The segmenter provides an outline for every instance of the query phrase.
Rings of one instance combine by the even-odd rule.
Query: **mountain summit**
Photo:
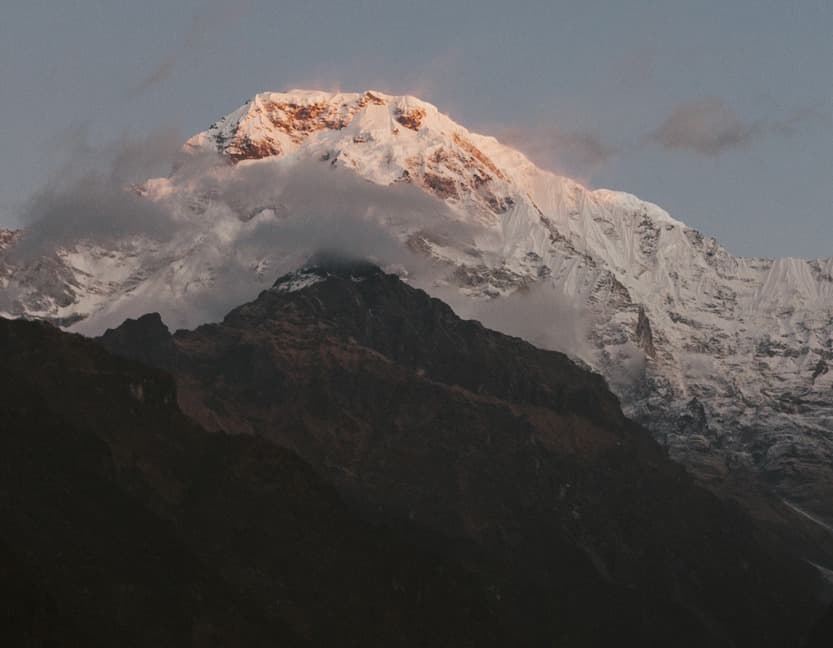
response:
[[[413,284],[449,301],[459,312],[544,345],[561,348],[603,374],[623,401],[624,411],[649,427],[674,457],[716,488],[743,473],[762,478],[794,506],[823,522],[833,520],[833,371],[833,260],[735,258],[714,240],[671,218],[663,209],[625,193],[592,189],[534,166],[524,155],[492,138],[468,131],[426,101],[376,92],[338,93],[298,90],[259,94],[185,143],[185,158],[169,177],[152,179],[126,192],[127,200],[140,203],[147,221],[132,221],[124,236],[91,232],[44,246],[46,223],[19,234],[0,234],[0,314],[50,319],[78,331],[92,334],[153,309],[171,326],[190,326],[219,319],[226,310],[251,298],[281,275],[299,268],[316,248],[341,246],[398,271]]]

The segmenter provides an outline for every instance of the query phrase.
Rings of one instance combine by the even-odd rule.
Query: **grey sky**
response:
[[[778,256],[833,256],[833,4],[828,0],[784,0],[579,2],[429,1],[280,2],[261,0],[221,1],[5,0],[0,33],[0,224],[14,225],[22,202],[62,170],[75,151],[129,136],[146,137],[160,129],[170,137],[191,135],[259,91],[306,87],[349,90],[373,89],[422,96],[468,127],[512,141],[540,163],[575,176],[592,185],[626,190],[666,207],[676,218],[720,239],[733,253]]]

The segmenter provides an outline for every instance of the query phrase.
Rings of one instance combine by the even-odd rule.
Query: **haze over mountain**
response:
[[[372,91],[354,94],[299,91],[260,94],[188,141],[173,174],[124,189],[92,177],[41,197],[38,220],[23,232],[5,232],[0,239],[0,313],[45,318],[89,335],[154,309],[171,327],[189,327],[218,319],[230,308],[253,297],[277,276],[298,268],[317,248],[334,248],[374,260],[450,303],[459,313],[547,347],[564,350],[605,375],[628,413],[649,427],[672,455],[717,489],[746,473],[771,485],[794,506],[823,521],[833,519],[833,398],[833,346],[833,258],[813,260],[732,257],[715,241],[675,220],[661,208],[625,193],[588,189],[573,180],[539,169],[520,153],[487,136],[471,133],[424,100]]]

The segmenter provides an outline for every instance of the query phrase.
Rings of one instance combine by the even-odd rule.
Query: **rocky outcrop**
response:
[[[562,354],[544,351],[456,317],[446,305],[371,265],[327,261],[283,278],[256,300],[230,312],[222,322],[175,333],[167,366],[173,367],[180,405],[207,428],[261,437],[296,451],[335,486],[345,499],[376,521],[405,521],[438,536],[457,539],[500,568],[503,577],[488,582],[499,599],[537,601],[526,608],[529,625],[583,642],[624,640],[695,645],[781,645],[803,635],[820,608],[813,592],[821,583],[813,569],[782,554],[774,537],[752,526],[741,513],[695,485],[642,428],[627,420],[601,377],[578,367]],[[131,336],[148,339],[132,322],[128,328],[109,331],[100,342],[121,353],[131,354]],[[604,640],[588,624],[587,609],[593,609],[591,626],[618,630]],[[478,580],[488,576],[475,565]],[[140,341],[137,352],[149,353]]]
[[[639,307],[636,329],[636,339],[639,347],[646,355],[650,359],[654,359],[656,352],[653,341],[653,335],[651,329],[650,321],[647,316],[644,307]]]
[[[0,228],[0,251],[1,251],[14,243],[20,233],[20,230],[14,230],[4,229]]]
[[[409,109],[401,108],[396,110],[396,120],[405,127],[415,131],[419,130],[425,117],[425,109],[417,107]]]

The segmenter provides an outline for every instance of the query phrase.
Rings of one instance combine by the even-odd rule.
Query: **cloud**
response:
[[[12,205],[4,203],[0,203],[0,229],[14,229],[18,224],[18,219],[14,213],[14,210]]]
[[[52,259],[55,252],[82,244],[98,246],[126,255],[128,265],[141,253],[142,267],[133,269],[149,281],[107,303],[94,322],[78,324],[77,331],[92,334],[149,311],[159,311],[171,327],[187,327],[220,319],[231,309],[251,299],[281,275],[302,265],[317,249],[331,249],[384,266],[398,265],[405,274],[427,276],[431,262],[407,248],[407,235],[420,231],[430,238],[452,240],[464,248],[472,245],[477,229],[459,222],[444,202],[412,185],[381,186],[320,160],[298,161],[288,166],[280,159],[231,166],[214,154],[182,156],[174,143],[182,140],[166,130],[141,138],[124,138],[104,146],[93,146],[82,136],[69,138],[68,157],[76,157],[29,201],[23,213],[26,233],[5,259],[21,266],[21,282],[42,259]],[[151,176],[150,170],[165,170],[180,192],[145,195],[145,188],[131,184]],[[172,271],[170,260],[184,258],[177,273]]]
[[[84,128],[66,134],[61,152],[65,160],[43,188],[30,197],[18,215],[19,222],[26,229],[26,234],[12,252],[14,260],[25,261],[48,254],[58,248],[71,246],[81,241],[105,245],[120,239],[139,236],[161,241],[170,239],[174,228],[169,212],[162,205],[143,199],[130,186],[155,175],[168,173],[179,150],[179,134],[169,129],[162,129],[139,138],[123,137],[102,147],[89,144]]]
[[[776,135],[788,136],[810,123],[822,118],[820,112],[810,109],[797,109],[777,119],[764,119],[744,120],[719,98],[706,98],[687,102],[676,105],[661,125],[647,136],[646,140],[658,143],[665,149],[684,151],[708,157],[715,157],[727,151],[747,148],[757,141]]]
[[[688,102],[676,106],[660,127],[648,136],[667,149],[688,151],[707,156],[716,156],[727,150],[745,147],[749,145],[757,129],[754,124],[742,121],[731,109],[718,99],[710,98]]]
[[[28,228],[15,251],[16,261],[47,258],[57,249],[89,242],[113,250],[141,251],[143,280],[134,289],[108,301],[93,320],[79,322],[73,330],[92,335],[150,311],[157,311],[171,328],[187,328],[223,318],[230,310],[251,300],[282,275],[300,267],[318,250],[333,250],[350,257],[370,260],[384,268],[394,268],[414,285],[448,302],[461,316],[476,319],[493,328],[526,339],[539,346],[590,359],[593,353],[584,340],[590,321],[557,286],[543,283],[508,297],[492,300],[474,300],[446,282],[454,268],[412,251],[406,241],[415,233],[432,240],[443,240],[456,249],[470,249],[484,232],[479,226],[465,223],[442,201],[411,184],[377,185],[352,172],[319,160],[295,161],[289,166],[281,157],[232,166],[215,155],[181,157],[171,142],[181,140],[162,130],[143,138],[123,138],[107,146],[93,147],[84,137],[70,138],[77,160],[31,200],[24,216]],[[130,189],[130,183],[142,178],[152,169],[168,169],[171,181],[185,193],[144,196]]]
[[[638,387],[645,379],[647,366],[647,359],[644,351],[632,342],[628,341],[613,349],[607,350],[610,355],[604,371],[606,379],[615,392],[622,394],[636,386]]]
[[[552,168],[573,175],[586,176],[596,172],[617,153],[617,149],[609,145],[598,135],[587,131],[571,132],[552,126],[538,128],[530,127],[505,129],[499,132],[498,139],[523,152],[534,162],[540,166]]]
[[[153,69],[138,82],[129,88],[127,92],[128,98],[134,98],[143,95],[154,87],[162,83],[172,76],[182,54],[178,52],[169,54],[156,64]]]
[[[166,175],[171,171],[173,163],[180,159],[182,136],[177,129],[160,127],[142,135],[122,134],[106,142],[93,142],[89,122],[64,129],[51,138],[48,145],[51,154],[56,160],[56,170],[52,172],[45,188],[71,185],[84,176],[95,175],[107,179],[114,184],[144,182],[147,178]]]
[[[411,185],[381,186],[321,161],[298,161],[288,167],[282,159],[264,160],[255,165],[230,166],[216,154],[182,154],[179,144],[182,140],[174,130],[162,129],[143,137],[124,137],[101,146],[92,146],[82,133],[71,134],[63,154],[67,159],[44,187],[31,197],[19,216],[27,231],[27,239],[41,238],[53,245],[74,243],[78,237],[95,240],[104,232],[144,233],[157,239],[160,233],[151,212],[169,213],[162,221],[178,220],[180,227],[204,228],[228,218],[240,224],[251,221],[255,240],[270,246],[273,242],[264,229],[278,229],[289,245],[321,243],[330,247],[339,242],[353,248],[366,239],[353,230],[360,221],[399,234],[417,226],[443,236],[470,236],[469,230],[454,218],[445,203]],[[172,213],[180,206],[176,201],[154,200],[142,197],[142,183],[150,177],[171,177],[179,187],[187,187],[188,196],[207,200],[207,208],[185,217]]]
[[[158,206],[95,176],[87,176],[70,187],[43,190],[30,200],[24,213],[25,237],[11,250],[12,260],[25,261],[48,255],[59,248],[70,247],[82,241],[100,245],[107,245],[122,239],[140,236],[159,241],[169,240],[173,225],[166,211]]]
[[[540,282],[526,289],[503,297],[491,299],[473,299],[464,295],[452,285],[441,288],[425,288],[428,292],[448,303],[460,317],[474,319],[492,329],[510,335],[522,338],[540,348],[559,351],[587,362],[593,361],[595,351],[587,341],[587,332],[592,325],[592,319],[589,313],[561,290],[559,286],[546,282]]]
[[[230,3],[213,0],[204,3],[192,16],[189,27],[179,44],[154,65],[150,71],[136,83],[127,89],[126,99],[134,99],[146,93],[170,78],[184,59],[205,49],[216,35],[232,21],[238,19],[242,11],[248,3],[246,0]]]

